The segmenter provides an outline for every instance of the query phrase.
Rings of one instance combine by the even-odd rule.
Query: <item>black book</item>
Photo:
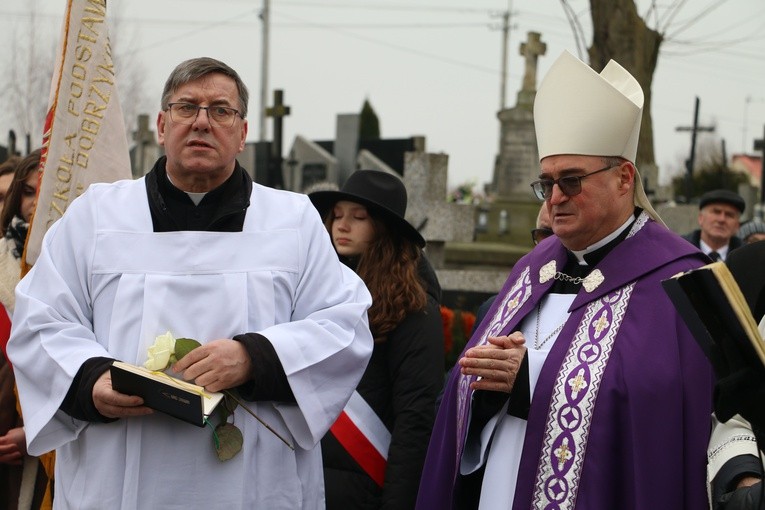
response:
[[[662,286],[689,329],[709,359],[714,361],[711,355],[715,346],[736,349],[751,366],[761,372],[765,367],[765,344],[749,307],[738,285],[725,263],[715,262],[705,266],[677,275],[662,282]]]
[[[144,405],[200,427],[204,427],[205,421],[224,397],[223,393],[205,391],[204,388],[170,376],[162,372],[152,371],[142,367],[118,361],[115,361],[110,369],[113,389],[124,394],[141,396],[144,400]]]

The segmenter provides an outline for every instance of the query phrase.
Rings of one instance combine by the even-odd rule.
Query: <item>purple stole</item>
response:
[[[592,416],[600,384],[620,326],[624,317],[634,285],[632,284],[607,295],[588,305],[556,378],[545,428],[543,446],[540,455],[533,496],[533,508],[566,509],[573,508],[576,499]]]

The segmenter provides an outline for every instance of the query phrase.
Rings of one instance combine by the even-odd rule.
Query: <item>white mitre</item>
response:
[[[636,79],[614,60],[610,60],[600,74],[565,50],[553,64],[541,83],[534,102],[534,120],[540,161],[547,156],[567,154],[624,158],[634,164],[636,157],[644,99],[643,91]],[[664,224],[651,205],[645,193],[640,175],[636,168],[634,203],[648,213],[654,220]]]

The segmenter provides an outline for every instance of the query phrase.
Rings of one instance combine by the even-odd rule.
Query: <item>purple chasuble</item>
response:
[[[546,359],[532,398],[513,509],[641,509],[694,510],[706,507],[706,450],[709,437],[713,378],[711,367],[662,289],[660,280],[704,264],[703,254],[686,241],[642,214],[631,228],[632,232],[597,265],[605,280],[591,292],[581,289],[571,306],[569,318]],[[440,407],[423,471],[417,506],[419,510],[452,509],[472,393],[469,379],[453,369]],[[567,263],[566,249],[552,236],[517,262],[496,300],[465,349],[485,343],[486,337],[513,333],[551,287],[554,280],[539,276],[542,267],[554,260],[559,270]]]

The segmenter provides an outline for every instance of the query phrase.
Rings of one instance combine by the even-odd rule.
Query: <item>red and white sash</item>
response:
[[[11,324],[10,315],[7,310],[4,306],[0,304],[0,349],[10,365],[10,361],[6,353],[7,345],[10,336]]]
[[[388,451],[391,440],[391,434],[375,412],[358,392],[354,391],[348,403],[336,421],[329,430],[350,455],[361,467],[379,486],[383,487]]]

